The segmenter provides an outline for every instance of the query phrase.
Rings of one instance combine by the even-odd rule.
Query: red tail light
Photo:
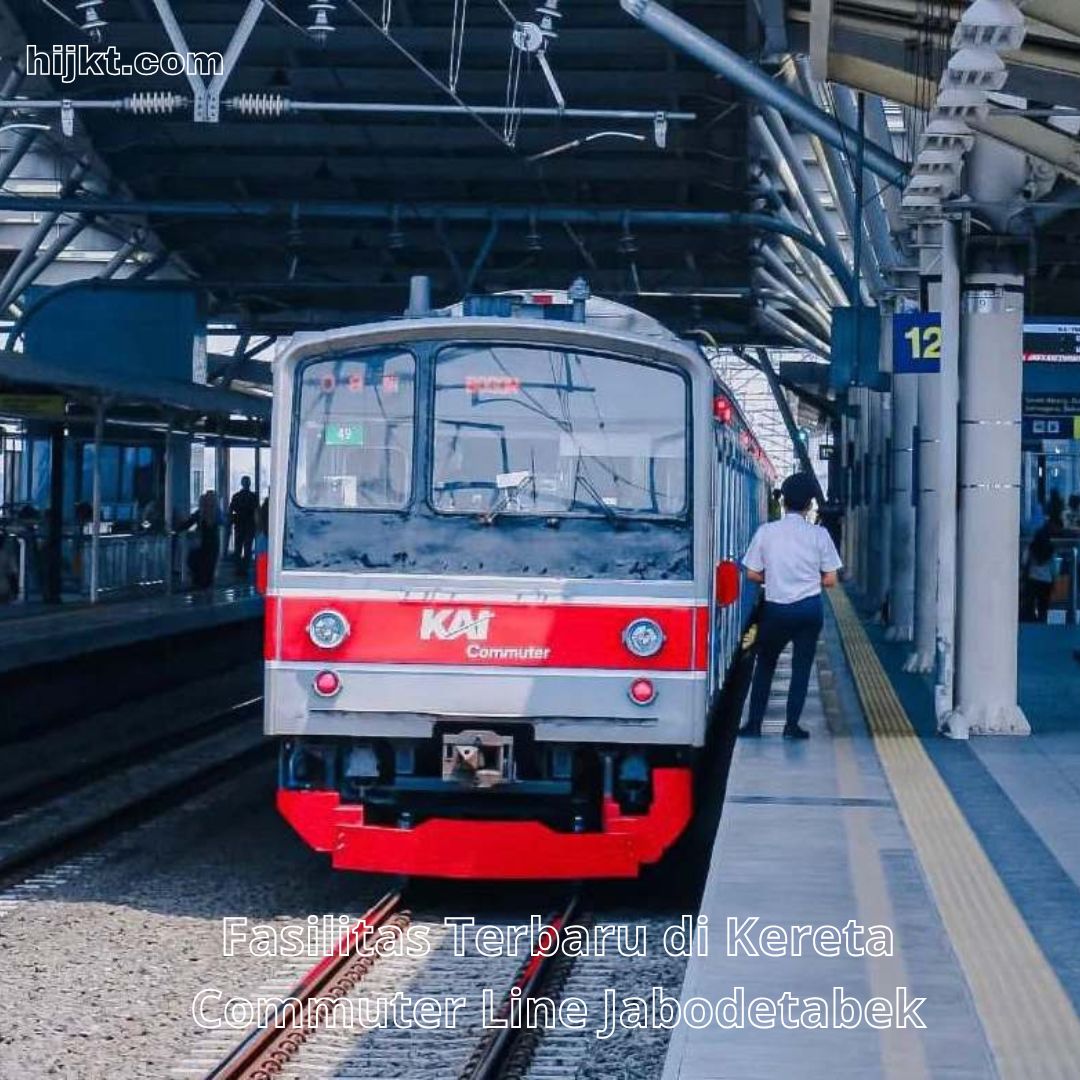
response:
[[[639,678],[632,682],[628,692],[631,699],[635,704],[643,706],[650,704],[656,698],[656,691],[654,685],[651,680],[644,678]]]
[[[716,564],[715,573],[715,593],[717,606],[724,607],[731,605],[738,599],[740,591],[740,575],[737,563],[731,560],[724,560]]]
[[[325,670],[318,673],[315,678],[313,683],[313,687],[316,693],[323,697],[331,697],[338,693],[341,688],[341,682],[339,676],[333,671]]]
[[[267,553],[263,552],[257,555],[255,559],[255,587],[258,593],[265,595],[267,591],[268,581],[268,558]]]
[[[725,395],[719,394],[713,398],[713,413],[716,420],[726,425],[731,422],[733,414],[733,407],[731,402]]]

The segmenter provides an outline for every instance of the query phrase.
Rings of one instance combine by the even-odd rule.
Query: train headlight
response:
[[[319,612],[313,616],[308,626],[308,633],[311,640],[318,648],[331,649],[340,646],[350,633],[350,627],[348,621],[338,612],[327,609]]]
[[[656,655],[663,646],[665,639],[661,626],[654,619],[642,617],[634,620],[625,629],[623,633],[623,643],[630,652],[639,657],[646,658]]]

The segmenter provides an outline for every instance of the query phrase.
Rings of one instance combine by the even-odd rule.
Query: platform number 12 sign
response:
[[[936,312],[896,314],[893,319],[893,370],[895,374],[924,374],[940,372],[942,341],[942,330],[940,313]]]

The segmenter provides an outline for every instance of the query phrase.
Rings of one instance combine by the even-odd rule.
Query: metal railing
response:
[[[173,565],[172,551],[173,547],[172,538],[168,534],[102,535],[99,539],[97,587],[99,594],[140,587],[157,586],[167,587],[171,581]],[[91,594],[92,544],[89,535],[65,536],[63,543],[63,561],[77,584],[78,591],[85,596]]]

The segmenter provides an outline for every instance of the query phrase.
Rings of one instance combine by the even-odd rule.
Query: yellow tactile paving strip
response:
[[[1076,1080],[1080,1075],[1080,1018],[966,820],[920,742],[844,590],[830,590],[831,604],[874,744],[956,954],[967,979],[1002,1080]]]

